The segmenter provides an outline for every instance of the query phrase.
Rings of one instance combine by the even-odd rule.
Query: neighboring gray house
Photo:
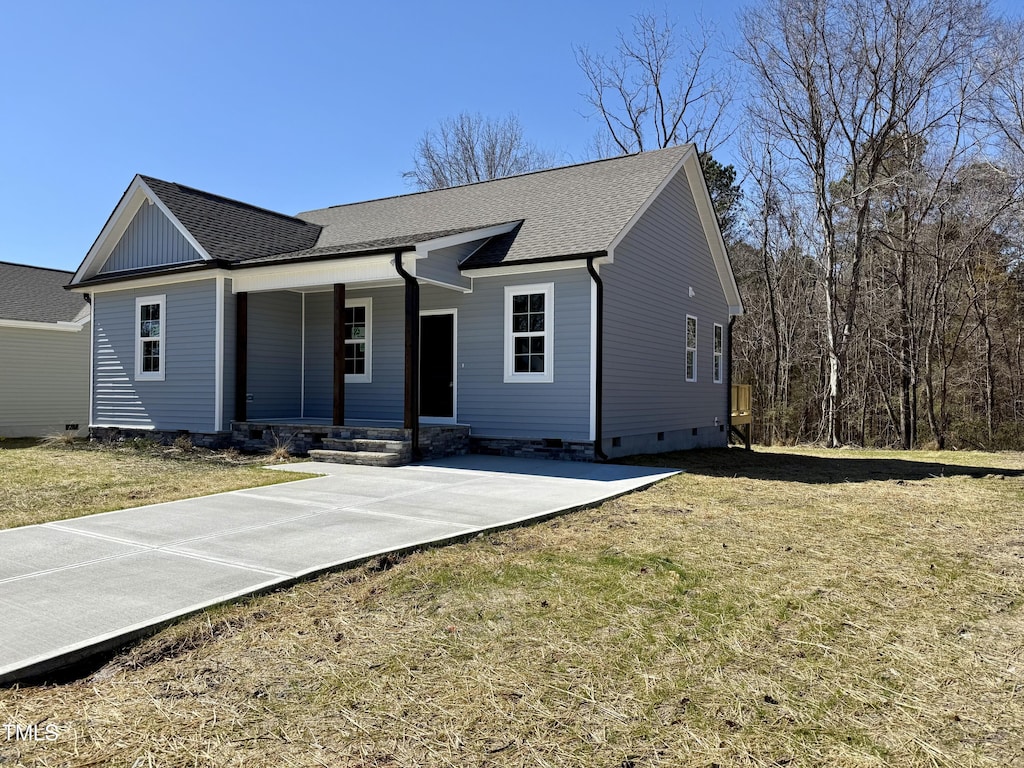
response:
[[[373,440],[395,439],[403,459],[418,444],[426,454],[462,449],[465,435],[475,451],[593,458],[727,443],[729,320],[743,309],[694,146],[688,145],[446,189],[344,205],[287,216],[154,178],[135,177],[72,280],[71,290],[90,295],[94,315],[90,426],[95,430],[148,430],[166,438],[187,430],[195,439],[250,445],[275,425],[302,449],[322,446],[348,452],[341,459],[359,460],[355,453],[386,448]]]
[[[89,307],[84,296],[68,293],[63,289],[73,276],[71,272],[0,262],[0,437],[40,437],[65,431],[84,432],[88,423],[89,401]]]

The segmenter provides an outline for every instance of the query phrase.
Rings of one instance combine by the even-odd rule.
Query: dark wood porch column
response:
[[[419,286],[414,278],[407,281],[405,287],[405,390],[404,429],[413,430],[413,435],[418,436],[419,406],[419,370],[420,366],[419,355],[420,346],[419,337],[420,326],[419,317]],[[418,446],[414,439],[414,446]]]
[[[241,292],[236,295],[236,329],[235,352],[235,402],[234,417],[235,421],[246,421],[247,415],[247,376],[248,298],[247,292]]]
[[[336,425],[343,425],[345,416],[345,362],[346,328],[345,284],[334,284],[334,326],[333,335],[334,345],[333,354],[334,358],[333,373],[333,410],[332,423]]]

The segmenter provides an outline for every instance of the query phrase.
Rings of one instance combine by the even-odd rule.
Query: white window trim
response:
[[[166,294],[136,298],[134,318],[135,352],[135,380],[142,381],[164,381],[166,372],[167,346],[166,348],[167,335]],[[140,332],[141,308],[146,305],[155,305],[159,305],[160,325],[160,331],[159,342],[160,346],[159,363],[159,372],[146,372],[142,370],[142,361],[143,339]]]
[[[365,342],[366,349],[365,356],[365,372],[361,374],[345,374],[345,383],[372,383],[372,351],[373,347],[372,312],[372,298],[346,299],[345,304],[346,310],[355,307],[365,307],[366,337],[361,341]],[[346,335],[345,344],[350,342]],[[358,343],[353,339],[352,343]]]
[[[686,324],[684,328],[684,341],[686,352],[684,360],[684,377],[687,382],[697,382],[698,361],[697,354],[697,344],[699,329],[699,324],[696,316],[686,315]],[[689,347],[689,336],[688,329],[690,320],[693,320],[694,326],[694,347]],[[692,376],[688,375],[686,369],[690,366],[688,365],[692,354]]]
[[[504,355],[505,359],[504,383],[550,383],[554,381],[554,282],[540,284],[516,285],[506,285],[504,291],[505,298],[504,315]],[[518,295],[543,293],[545,297],[545,329],[542,334],[544,340],[545,368],[544,373],[514,372],[514,340],[512,326],[512,314],[513,296]]]
[[[724,330],[721,324],[715,323],[713,333],[712,345],[713,359],[712,363],[713,383],[722,383],[722,372],[724,360]],[[720,341],[720,350],[715,348],[719,345]]]

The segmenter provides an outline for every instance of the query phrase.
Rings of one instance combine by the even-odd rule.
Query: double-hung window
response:
[[[347,301],[345,311],[345,377],[347,382],[371,382],[372,299],[367,299]]]
[[[553,350],[554,283],[505,287],[505,382],[553,382]]]
[[[723,354],[723,326],[719,324],[714,324],[713,353],[713,379],[714,383],[722,383]]]
[[[165,295],[158,296],[142,297],[136,298],[135,351],[135,380],[165,380],[166,325],[165,310]]]
[[[697,378],[697,317],[686,315],[686,345],[685,368],[685,378],[687,382],[694,382]]]

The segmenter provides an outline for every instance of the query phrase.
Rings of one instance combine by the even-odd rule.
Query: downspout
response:
[[[594,265],[594,255],[587,258],[587,269],[594,283],[596,291],[595,334],[595,378],[594,389],[595,393],[594,422],[594,451],[595,457],[604,460],[608,460],[608,456],[603,452],[602,443],[603,355],[603,283]]]
[[[415,277],[406,271],[402,264],[402,251],[395,251],[395,269],[405,282],[406,344],[406,382],[404,427],[411,430],[411,437],[413,458],[418,459],[421,455],[419,444],[419,369],[420,365],[419,332],[419,285]]]

